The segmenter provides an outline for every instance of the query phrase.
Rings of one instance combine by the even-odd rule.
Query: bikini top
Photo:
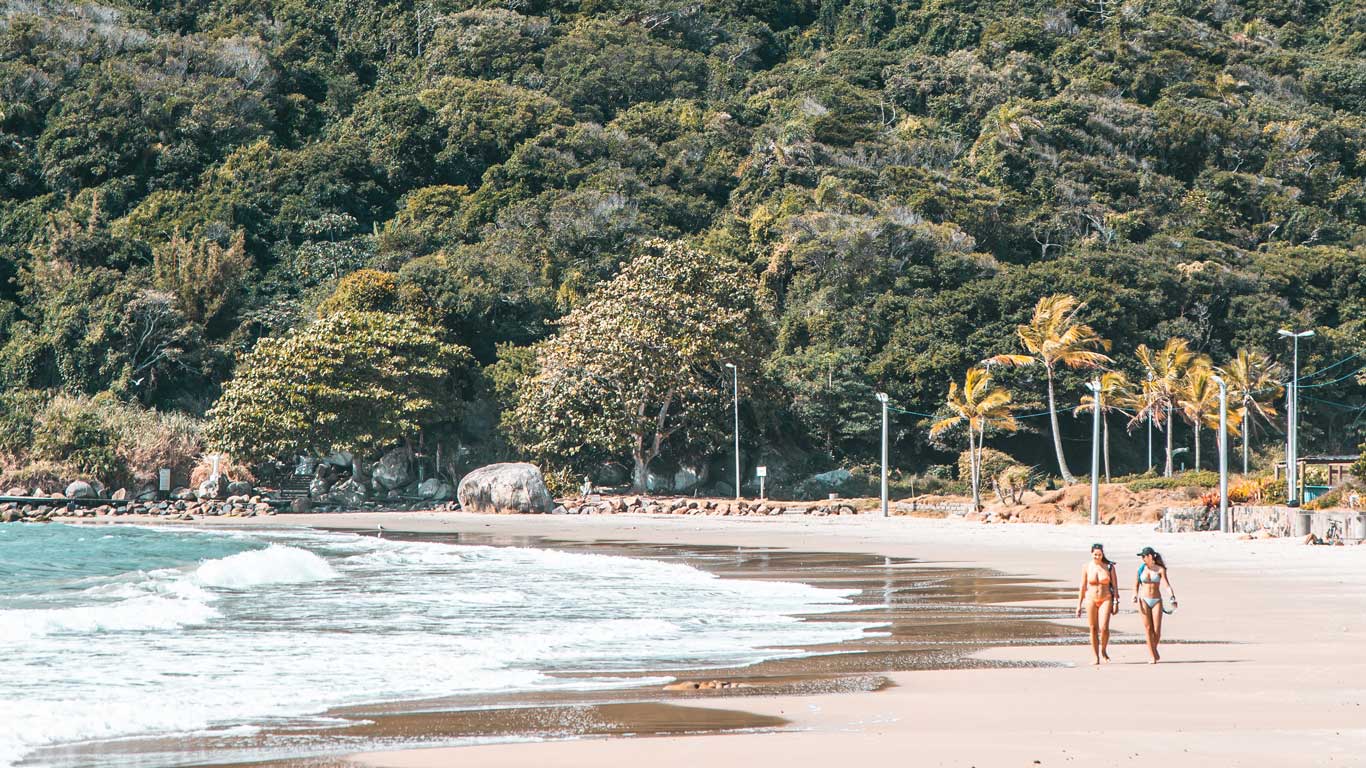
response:
[[[1146,569],[1146,563],[1139,566],[1138,578],[1140,582],[1149,583],[1159,583],[1161,579],[1160,573],[1156,571],[1150,571]]]
[[[1101,585],[1110,583],[1109,566],[1107,566],[1102,572],[1103,578],[1097,576],[1096,572],[1092,571],[1088,580],[1089,585]]]

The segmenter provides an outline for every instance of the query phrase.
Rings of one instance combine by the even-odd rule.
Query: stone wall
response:
[[[1303,537],[1311,534],[1322,540],[1362,541],[1366,536],[1366,514],[1346,511],[1311,511],[1282,506],[1246,506],[1236,505],[1229,508],[1231,530],[1235,533],[1252,534],[1263,532],[1279,537],[1290,536]],[[1166,507],[1159,529],[1166,532],[1212,531],[1218,530],[1218,508],[1198,507]]]

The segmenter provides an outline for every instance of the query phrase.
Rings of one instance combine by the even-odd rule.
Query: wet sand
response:
[[[901,624],[893,619],[887,649],[870,645],[820,659],[828,666],[778,663],[742,671],[756,679],[882,680],[880,684],[794,690],[761,686],[723,691],[691,691],[667,696],[669,703],[781,719],[785,724],[738,725],[743,732],[702,737],[667,735],[646,726],[578,731],[574,740],[361,753],[344,760],[349,765],[399,768],[450,765],[667,766],[781,764],[800,767],[869,759],[951,766],[1115,765],[1157,760],[1166,765],[1308,766],[1366,765],[1366,611],[1366,548],[1312,548],[1285,541],[1241,542],[1215,534],[1161,535],[1140,526],[995,526],[898,518],[764,519],[612,517],[556,518],[485,517],[450,513],[276,517],[275,524],[398,529],[470,536],[551,537],[561,546],[699,547],[717,572],[829,583],[858,583],[867,599],[877,601],[876,578],[905,573],[909,581],[887,587],[888,596],[913,588],[915,571],[976,572],[969,580],[996,594],[965,613],[962,600],[922,601]],[[1075,604],[1075,586],[1091,540],[1100,539],[1119,563],[1123,600],[1112,664],[1089,667],[1089,649],[1079,646],[1080,622],[1068,617]],[[1166,554],[1182,607],[1167,623],[1163,665],[1151,666],[1138,640],[1139,620],[1128,601],[1137,547],[1153,544]],[[839,553],[884,559],[865,568],[828,567]],[[656,738],[582,738],[623,732],[655,734]],[[683,732],[725,730],[726,722]],[[768,558],[769,566],[756,570],[753,558]],[[297,759],[295,765],[340,764]]]

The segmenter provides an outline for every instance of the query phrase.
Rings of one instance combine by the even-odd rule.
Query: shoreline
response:
[[[1140,629],[1127,600],[1138,546],[1152,544],[1171,562],[1183,610],[1168,619],[1163,665],[1149,666],[1141,644],[1112,647],[1115,664],[1083,669],[1089,648],[1009,645],[973,655],[997,668],[891,672],[892,688],[880,692],[730,697],[688,701],[687,706],[742,710],[755,716],[783,718],[791,725],[762,733],[677,737],[588,739],[361,753],[340,764],[398,768],[421,768],[458,762],[482,765],[600,765],[647,760],[660,766],[693,765],[699,760],[737,766],[756,750],[796,766],[819,765],[851,756],[918,756],[933,765],[1047,765],[1083,760],[1099,765],[1157,757],[1172,765],[1206,765],[1213,756],[1229,765],[1366,765],[1365,691],[1366,663],[1360,660],[1360,642],[1366,635],[1360,577],[1366,574],[1366,549],[1303,547],[1285,540],[1240,541],[1217,534],[1157,534],[1143,526],[997,526],[905,518],[759,519],[629,516],[558,518],[412,512],[283,516],[250,523],[345,529],[454,533],[541,537],[569,542],[620,541],[664,545],[760,546],[913,558],[936,566],[974,565],[1068,587],[1092,540],[1100,539],[1119,564],[1123,600],[1114,627],[1134,638]],[[1132,703],[1153,702],[1152,713],[1135,720]],[[1049,668],[1011,668],[1015,664],[1047,664]],[[1095,708],[1109,706],[1114,712],[1098,718]],[[1054,610],[1071,602],[1052,600]]]

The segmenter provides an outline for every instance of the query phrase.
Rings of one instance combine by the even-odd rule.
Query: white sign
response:
[[[169,491],[171,484],[171,469],[159,469],[159,491]]]
[[[767,476],[767,470],[766,466],[757,466],[756,469],[756,476],[762,478]]]

